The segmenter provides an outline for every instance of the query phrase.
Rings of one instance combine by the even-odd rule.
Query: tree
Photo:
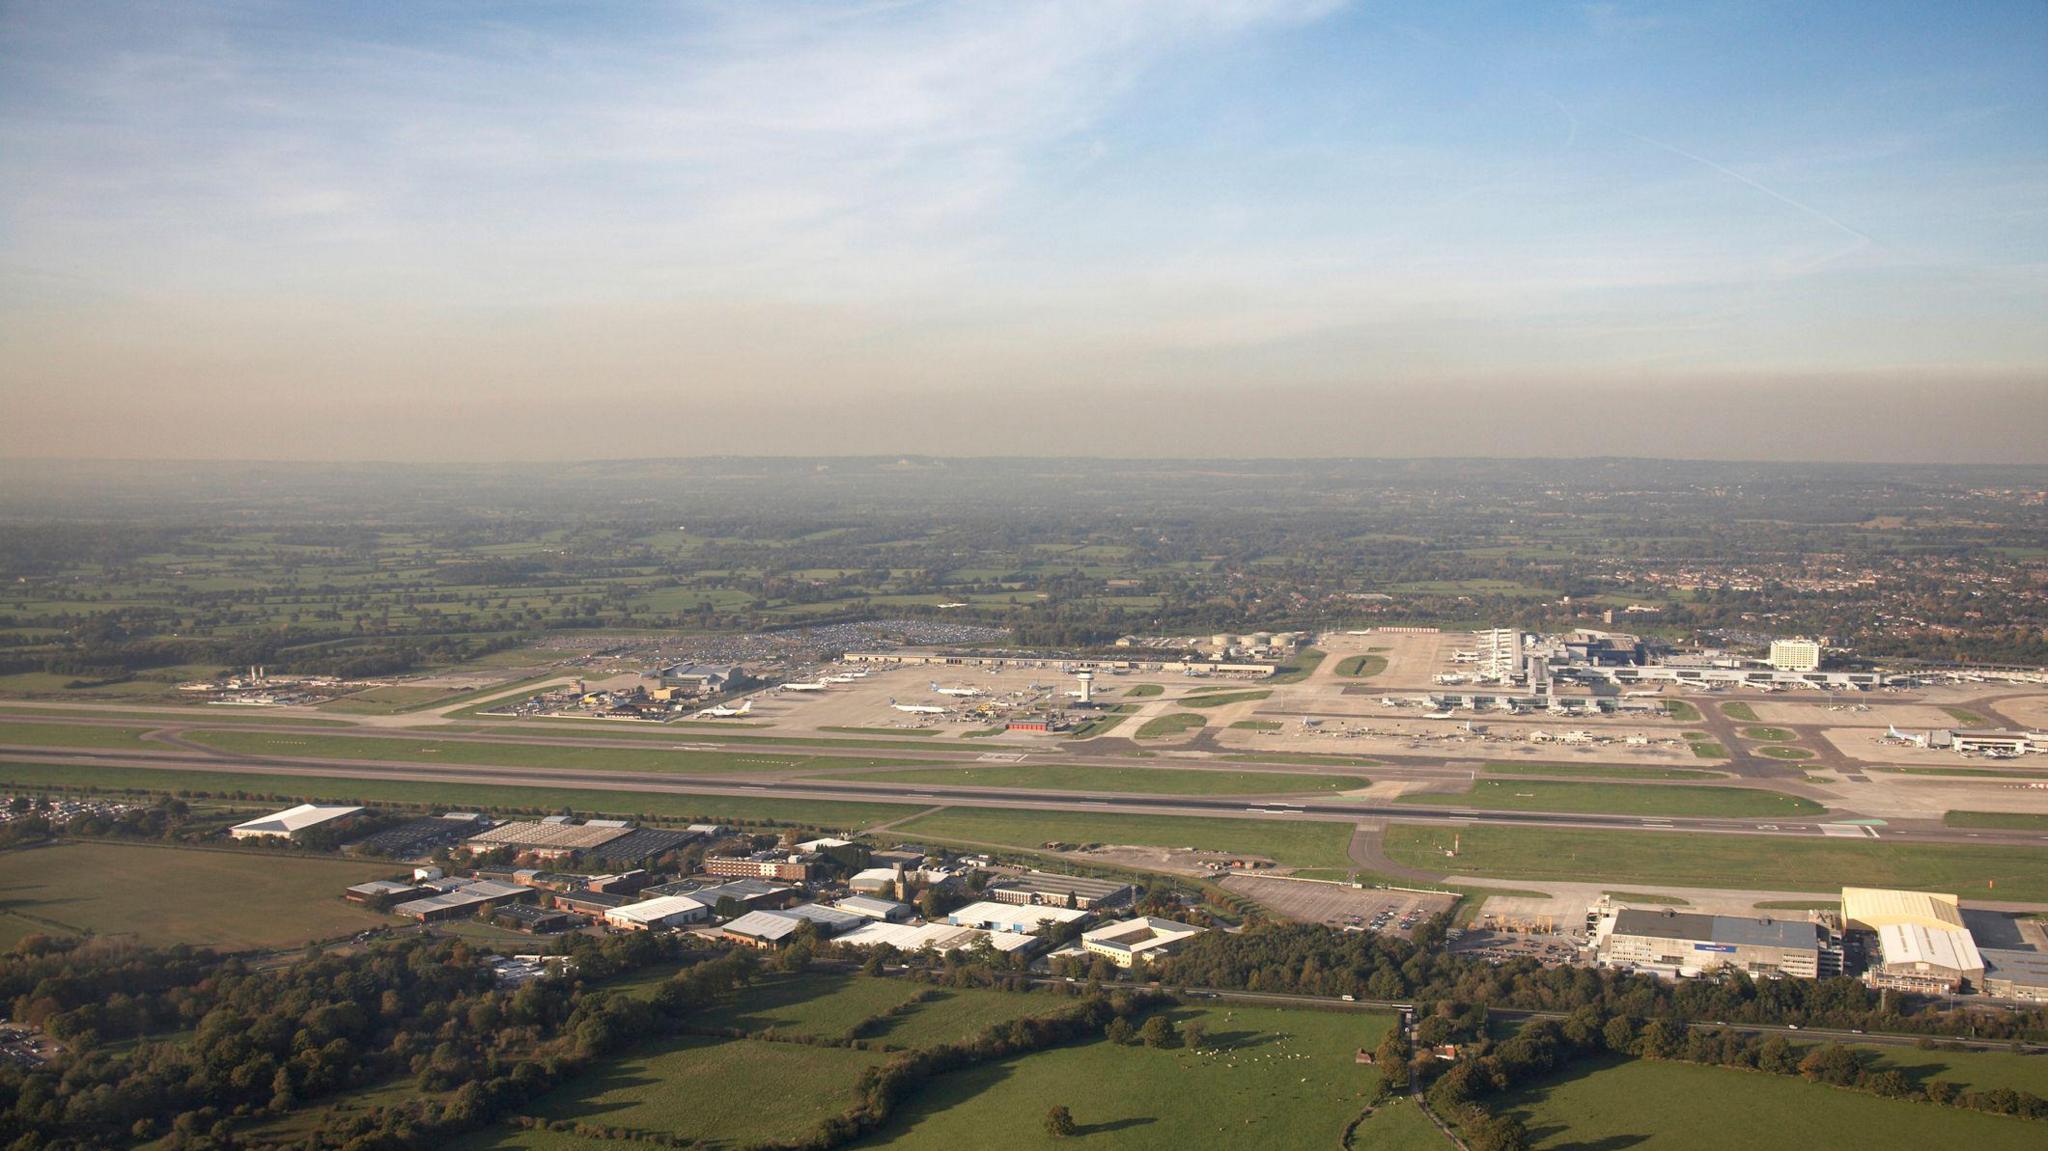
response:
[[[1207,1037],[1206,1028],[1200,1019],[1193,1019],[1181,1026],[1181,1036],[1183,1044],[1190,1049],[1199,1049]]]
[[[1044,1121],[1045,1131],[1054,1138],[1065,1138],[1077,1134],[1077,1126],[1068,1108],[1064,1105],[1054,1105],[1049,1109]]]
[[[1127,1018],[1120,1015],[1112,1019],[1106,1026],[1106,1037],[1110,1043],[1121,1045],[1129,1043],[1133,1034],[1133,1029]]]
[[[1171,1046],[1176,1038],[1176,1030],[1173,1023],[1164,1013],[1151,1015],[1138,1031],[1138,1037],[1147,1047],[1160,1048]]]

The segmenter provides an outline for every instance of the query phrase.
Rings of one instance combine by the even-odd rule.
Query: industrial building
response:
[[[414,918],[424,923],[474,916],[480,909],[518,899],[530,890],[520,886],[484,880],[434,881],[446,887],[437,894],[396,905],[390,909],[393,914]]]
[[[969,949],[984,942],[1000,953],[1029,952],[1043,942],[1034,936],[1007,932],[990,932],[975,928],[933,923],[917,925],[880,922],[869,922],[836,938],[835,942],[850,947],[891,946],[902,952],[915,952],[927,949],[940,953]]]
[[[707,874],[724,877],[770,879],[788,882],[802,882],[809,879],[814,857],[770,851],[744,856],[727,856],[707,857],[702,862],[702,868]]]
[[[720,902],[730,899],[750,910],[781,908],[802,899],[802,893],[795,888],[758,879],[742,878],[718,884],[704,884],[699,881],[680,881],[647,888],[645,894],[649,896],[670,895],[684,895],[703,903],[715,911]]]
[[[326,806],[307,803],[302,804],[236,825],[230,829],[231,837],[238,840],[269,838],[293,838],[310,829],[352,816],[364,810],[359,806]]]
[[[1979,951],[1986,967],[1980,987],[1986,995],[1998,998],[2048,1004],[2048,955],[2040,952],[1997,949],[1983,949]]]
[[[1007,876],[989,883],[983,893],[985,900],[1012,904],[1033,904],[1087,909],[1099,906],[1116,906],[1134,897],[1134,888],[1128,883],[1032,871],[1016,876]]]
[[[1657,970],[1668,974],[1692,976],[1716,967],[1732,967],[1756,975],[1816,978],[1822,974],[1824,954],[1831,962],[1827,965],[1838,970],[1838,957],[1831,946],[1826,927],[1810,921],[1681,913],[1674,910],[1622,909],[1597,921],[1593,945],[1601,963],[1609,967]]]
[[[1088,917],[1089,911],[1053,905],[1030,905],[1005,902],[981,901],[966,905],[948,914],[946,922],[955,925],[1026,934],[1033,933],[1048,924],[1070,922]]]
[[[606,911],[603,918],[609,926],[629,930],[646,930],[665,929],[708,920],[712,913],[711,906],[689,896],[668,895],[626,904]]]
[[[871,922],[862,916],[815,904],[803,904],[780,910],[752,911],[726,924],[721,931],[726,939],[752,946],[773,949],[782,947],[793,937],[802,923],[808,921],[815,924],[820,939],[830,938]]]
[[[1963,919],[1956,895],[1885,889],[1846,888],[1842,889],[1842,917],[1846,928],[1876,937],[1864,979],[1873,986],[1926,993],[1955,992],[1967,984],[1980,985],[1985,973],[1985,961]]]
[[[1119,967],[1130,967],[1138,958],[1155,959],[1171,953],[1189,940],[1203,933],[1205,929],[1169,920],[1151,917],[1139,917],[1109,924],[1083,933],[1080,939],[1085,952],[1106,958]]]
[[[893,900],[864,895],[851,895],[837,901],[833,906],[838,909],[870,919],[893,923],[906,921],[914,917],[914,910],[910,905]]]

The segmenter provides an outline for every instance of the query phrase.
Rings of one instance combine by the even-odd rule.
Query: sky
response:
[[[548,460],[739,454],[1591,456],[2048,463],[2048,3],[1347,3],[1340,0],[748,3],[118,3],[0,0],[0,457]]]

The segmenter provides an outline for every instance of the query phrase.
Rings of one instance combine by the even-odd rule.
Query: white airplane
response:
[[[830,685],[822,681],[803,683],[786,683],[781,685],[780,690],[800,692],[822,692],[828,690]]]
[[[984,694],[982,689],[971,687],[940,687],[935,681],[930,684],[930,689],[939,694],[947,696],[969,698]]]
[[[704,709],[695,714],[699,717],[716,718],[728,718],[744,716],[750,713],[753,701],[749,699],[744,701],[737,707],[719,705]]]
[[[1403,701],[1397,700],[1391,697],[1382,697],[1379,702],[1382,706],[1389,707],[1396,707],[1403,706]]]
[[[1442,710],[1424,713],[1422,717],[1428,719],[1449,719],[1453,718],[1453,713],[1448,710]]]
[[[1886,735],[1886,739],[1923,747],[1927,745],[1927,738],[1924,734],[1920,735],[1911,735],[1900,731],[1893,725],[1888,724]]]
[[[843,674],[821,677],[819,682],[827,684],[840,684],[856,682],[859,677],[849,674]]]
[[[895,710],[911,714],[924,715],[942,715],[947,714],[947,709],[943,707],[930,705],[908,705],[896,703],[893,699],[889,702]]]

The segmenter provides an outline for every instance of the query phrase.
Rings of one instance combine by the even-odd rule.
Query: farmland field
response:
[[[1897,1100],[1810,1083],[1794,1077],[1641,1059],[1580,1065],[1560,1076],[1511,1093],[1499,1103],[1529,1126],[1535,1148],[1631,1147],[1651,1151],[1774,1151],[1783,1147],[1966,1146],[1979,1151],[2014,1151],[2041,1146],[2041,1123]]]
[[[843,1038],[855,1024],[909,1001],[920,987],[907,980],[812,972],[796,976],[769,976],[700,1013],[694,1022],[706,1029],[732,1028],[751,1033],[766,1031],[830,1039]]]
[[[341,900],[346,886],[393,873],[393,865],[266,853],[219,851],[95,842],[69,842],[57,846],[0,852],[0,946],[33,934],[122,936],[158,945],[185,943],[231,950],[284,947],[391,923],[390,919]]]

